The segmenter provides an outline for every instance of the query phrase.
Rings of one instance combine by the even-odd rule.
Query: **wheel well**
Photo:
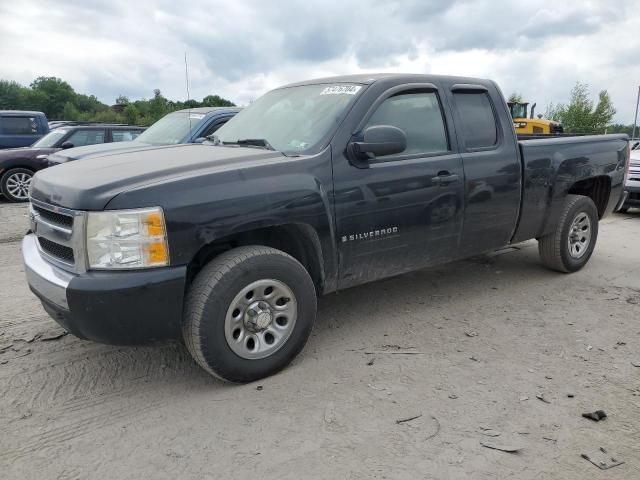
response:
[[[257,229],[221,238],[202,247],[195,256],[188,267],[187,283],[190,284],[195,275],[212,259],[224,252],[240,246],[253,245],[262,245],[278,249],[290,255],[300,262],[309,273],[319,294],[321,293],[324,283],[324,273],[322,252],[318,236],[314,229],[308,225],[302,224],[288,224]]]
[[[568,193],[586,196],[592,199],[597,208],[599,217],[602,218],[605,212],[610,197],[611,185],[611,181],[609,177],[605,176],[599,176],[576,182],[569,190]]]

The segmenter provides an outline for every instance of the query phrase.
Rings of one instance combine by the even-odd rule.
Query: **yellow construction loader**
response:
[[[531,107],[530,115],[528,115],[528,103],[524,102],[508,102],[508,104],[513,120],[515,130],[518,135],[524,134],[535,135],[540,135],[559,134],[563,133],[563,128],[560,123],[542,118],[542,114],[535,118],[535,102]]]

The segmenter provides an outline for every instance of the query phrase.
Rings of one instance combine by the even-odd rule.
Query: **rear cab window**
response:
[[[467,150],[484,149],[489,149],[496,146],[498,142],[497,122],[488,92],[464,92],[454,92],[453,97],[459,118],[458,127]]]
[[[33,135],[39,133],[38,122],[37,118],[34,116],[2,116],[0,119],[0,132],[6,135]]]

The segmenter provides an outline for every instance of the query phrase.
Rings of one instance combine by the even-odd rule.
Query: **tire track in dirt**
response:
[[[123,404],[121,396],[114,393],[106,397],[96,398],[90,403],[85,403],[81,409],[77,407],[66,410],[63,415],[58,416],[56,424],[63,420],[61,425],[53,427],[43,432],[25,438],[18,447],[7,445],[3,447],[0,453],[0,460],[10,459],[14,461],[35,452],[45,452],[59,447],[63,443],[83,436],[105,427],[116,424],[131,418],[140,416],[154,409],[161,404],[159,397],[150,400],[147,395],[138,394],[134,397],[129,397],[129,401]],[[5,438],[13,438],[23,428],[22,423],[14,428],[7,428]],[[91,412],[92,414],[82,417],[79,413],[83,410]],[[153,389],[148,387],[149,392]]]
[[[140,349],[114,347],[97,355],[85,354],[73,360],[50,367],[36,364],[34,370],[16,372],[3,383],[2,395],[10,404],[0,416],[14,419],[7,422],[0,444],[0,462],[17,460],[38,451],[47,454],[66,442],[118,423],[130,423],[132,419],[152,411],[163,404],[162,396],[158,392],[164,388],[174,389],[175,377],[182,377],[198,369],[178,344]],[[34,432],[39,428],[28,428],[28,424],[42,425],[43,414],[48,418],[44,431],[25,437],[23,433],[26,428]],[[7,439],[21,438],[21,442],[2,445]],[[16,410],[24,416],[16,418]]]
[[[59,363],[49,363],[46,352],[38,352],[38,362],[31,368],[5,376],[2,380],[2,395],[13,404],[17,400],[25,409],[38,410],[57,405],[65,406],[70,402],[104,395],[107,392],[118,392],[124,389],[135,392],[139,384],[160,378],[167,372],[176,373],[184,373],[197,368],[178,344],[161,347],[136,348],[116,347],[105,347],[111,349],[100,353],[90,351],[76,355],[74,359],[67,358]]]

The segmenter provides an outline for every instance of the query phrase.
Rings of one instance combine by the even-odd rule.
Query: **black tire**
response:
[[[578,271],[587,263],[594,250],[598,233],[598,214],[596,206],[590,198],[579,195],[567,195],[555,232],[538,239],[539,254],[544,265],[554,270],[566,273]],[[579,257],[572,255],[569,243],[573,223],[581,213],[587,215],[590,223],[589,243],[582,251],[578,252]]]
[[[187,294],[183,323],[183,336],[187,348],[197,363],[215,377],[229,382],[240,383],[250,382],[272,375],[287,366],[303,348],[309,338],[315,320],[317,299],[314,285],[306,269],[295,259],[282,251],[262,246],[245,246],[226,252],[215,258],[202,269],[195,278]],[[225,322],[232,303],[240,292],[250,284],[267,279],[279,281],[293,292],[297,315],[288,337],[277,350],[265,358],[255,359],[243,358],[232,350],[225,335]]]
[[[629,208],[630,207],[626,207],[624,206],[620,208],[617,212],[617,213],[621,213],[623,214],[628,212]]]
[[[33,171],[25,168],[13,168],[5,171],[0,180],[0,190],[7,201],[12,202],[24,202],[28,201],[28,184],[30,183],[34,173]],[[26,190],[19,188],[20,193],[16,194],[14,189],[14,185],[11,185],[10,182],[16,182],[19,178],[21,183],[23,179],[28,179],[27,181]],[[24,191],[24,195],[20,194]]]

